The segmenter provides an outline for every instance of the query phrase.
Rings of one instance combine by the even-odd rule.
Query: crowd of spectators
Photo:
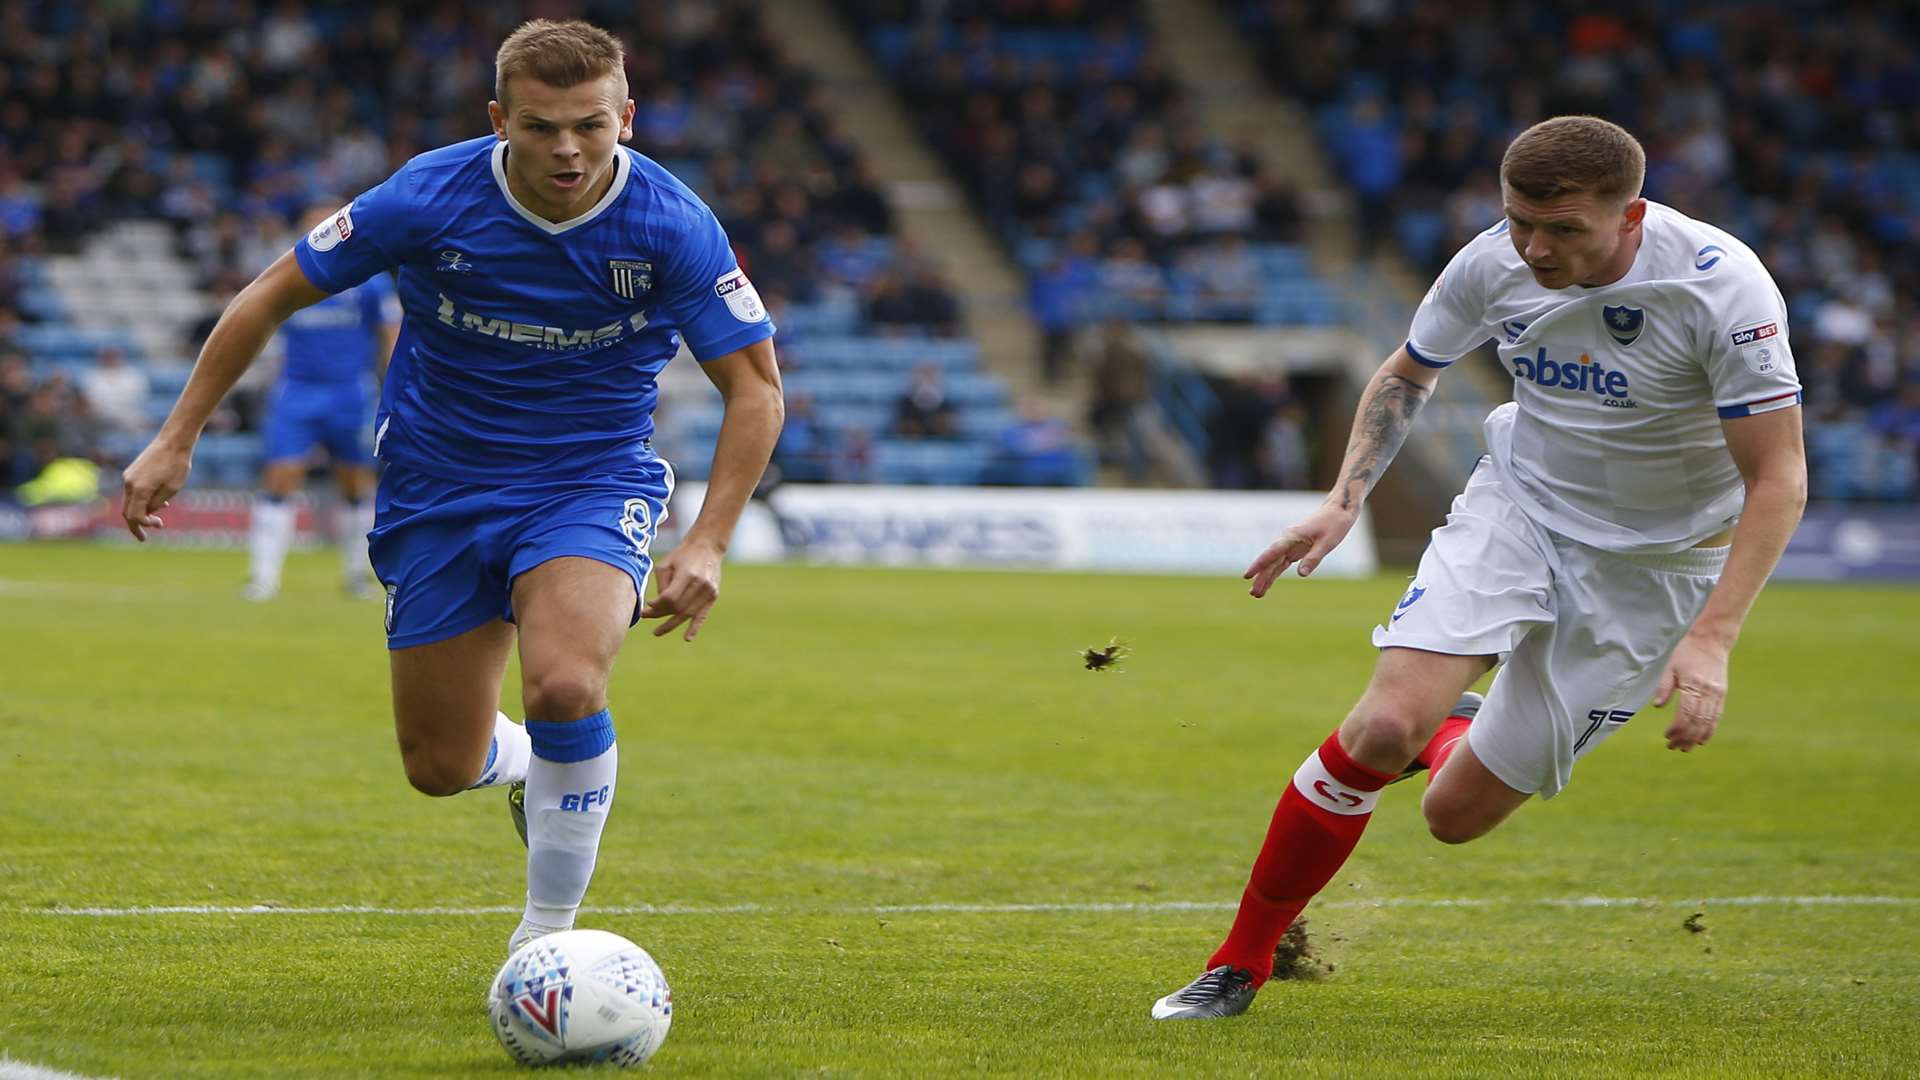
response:
[[[1315,109],[1326,147],[1359,201],[1364,234],[1375,242],[1396,242],[1431,271],[1502,214],[1496,168],[1508,138],[1532,122],[1568,112],[1605,116],[1633,129],[1648,149],[1647,196],[1728,229],[1754,247],[1788,298],[1799,372],[1805,386],[1815,494],[1846,498],[1912,498],[1920,442],[1920,92],[1920,9],[1906,5],[1787,0],[1771,4],[1643,0],[1593,8],[1499,0],[1469,0],[1445,5],[1397,2],[1304,3],[1299,0],[1226,0],[1260,48],[1274,85]]]
[[[493,95],[493,49],[519,21],[556,13],[543,4],[354,4],[321,0],[233,0],[124,4],[101,1],[63,5],[0,5],[0,310],[20,318],[21,281],[14,258],[74,252],[88,235],[121,218],[170,220],[214,308],[287,248],[293,220],[317,200],[344,199],[377,183],[416,152],[489,132],[484,106]],[[633,146],[661,161],[701,192],[724,221],[743,263],[771,305],[831,299],[860,308],[863,322],[884,333],[952,335],[960,331],[961,307],[934,261],[894,239],[895,217],[867,162],[840,130],[815,80],[792,62],[755,4],[728,0],[677,0],[647,5],[591,3],[567,12],[611,29],[627,44],[630,95],[637,103]],[[228,424],[254,422],[244,397]]]
[[[943,4],[842,0],[841,7],[888,68],[926,135],[1030,274],[1032,309],[1046,336],[1045,374],[1051,381],[1064,373],[1074,334],[1103,317],[1244,320],[1255,318],[1259,269],[1247,252],[1249,243],[1288,243],[1299,239],[1300,210],[1292,188],[1247,149],[1207,140],[1192,103],[1166,69],[1135,0],[986,0]]]

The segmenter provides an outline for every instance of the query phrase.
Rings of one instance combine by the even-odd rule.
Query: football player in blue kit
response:
[[[618,40],[587,23],[532,20],[507,37],[496,57],[496,100],[487,106],[495,134],[424,153],[318,225],[234,300],[211,335],[181,396],[155,440],[126,470],[123,518],[137,539],[162,524],[160,512],[187,481],[193,446],[208,416],[279,324],[297,311],[393,269],[404,318],[375,421],[375,452],[383,463],[369,554],[387,594],[386,619],[398,745],[410,783],[431,796],[504,785],[528,846],[526,907],[508,947],[574,925],[616,789],[617,748],[607,702],[608,675],[628,630],[639,618],[662,619],[653,632],[695,638],[717,599],[722,558],[739,515],[767,464],[784,416],[770,320],[710,208],[658,164],[624,147],[633,118]],[[648,549],[666,510],[674,475],[650,444],[657,374],[684,343],[722,395],[726,407],[701,514],[655,568]],[[499,689],[517,636],[525,726],[498,712]],[[650,570],[659,591],[644,597]]]
[[[280,328],[284,362],[269,398],[264,434],[266,465],[250,518],[248,600],[266,601],[278,593],[284,561],[296,530],[297,507],[287,501],[304,481],[313,447],[324,446],[341,492],[333,528],[342,546],[343,589],[355,597],[372,594],[366,535],[372,526],[374,473],[371,451],[372,387],[389,360],[399,319],[398,305],[388,273],[376,273],[363,283],[294,313]],[[303,232],[332,219],[335,202],[315,207],[301,222]]]

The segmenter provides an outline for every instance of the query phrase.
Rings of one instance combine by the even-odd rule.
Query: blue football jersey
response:
[[[592,208],[567,222],[551,223],[522,206],[507,189],[506,142],[489,135],[424,153],[314,229],[294,246],[300,267],[317,288],[336,293],[393,267],[404,317],[375,422],[379,457],[446,479],[474,482],[553,479],[619,472],[649,457],[657,374],[685,342],[697,360],[712,360],[772,336],[775,328],[710,209],[668,171],[633,150],[617,147],[612,186]]]
[[[377,273],[361,284],[292,314],[281,326],[279,334],[283,344],[284,358],[281,381],[302,385],[322,384],[329,387],[364,387],[375,368],[381,326],[399,321],[398,305],[389,275]]]

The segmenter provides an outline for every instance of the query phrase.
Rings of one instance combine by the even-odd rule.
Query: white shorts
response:
[[[1493,655],[1503,664],[1469,731],[1469,746],[1494,775],[1514,789],[1551,798],[1567,784],[1575,761],[1625,725],[1650,699],[1675,647],[1702,608],[1726,561],[1727,547],[1695,548],[1661,556],[1607,553],[1555,534],[1536,523],[1511,499],[1499,470],[1483,458],[1421,559],[1417,574],[1387,623],[1372,633],[1375,647],[1402,647],[1456,655]]]

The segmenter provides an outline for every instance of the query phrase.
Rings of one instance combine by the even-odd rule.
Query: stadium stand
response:
[[[11,485],[62,454],[122,462],[136,450],[183,384],[186,365],[228,296],[290,244],[289,222],[314,200],[365,190],[417,151],[485,132],[482,105],[492,94],[492,47],[538,5],[368,5],[282,0],[274,4],[8,5],[0,15],[0,386],[0,481]],[[978,351],[959,337],[962,311],[935,264],[898,235],[889,204],[813,80],[763,27],[756,4],[685,2],[638,6],[590,4],[576,14],[611,28],[628,43],[631,96],[639,103],[633,146],[666,164],[714,205],[783,330],[779,349],[793,386],[819,409],[807,451],[782,462],[790,479],[826,478],[829,463],[851,455],[870,464],[843,478],[903,482],[1086,482],[1090,468],[1028,470],[1002,446],[1020,430],[1003,385],[980,368]],[[195,459],[198,483],[246,487],[258,466],[257,405],[242,384]],[[892,430],[892,409],[922,364],[943,370],[959,419],[951,436],[915,445]],[[699,398],[663,407],[661,443],[697,477],[709,457],[718,408]],[[77,390],[102,366],[115,367],[113,395],[145,375],[144,424],[102,421]]]
[[[1325,148],[1355,195],[1366,234],[1394,238],[1409,257],[1434,272],[1460,244],[1501,215],[1496,168],[1507,139],[1528,124],[1556,114],[1591,113],[1621,122],[1640,136],[1650,154],[1646,195],[1727,228],[1755,248],[1788,298],[1800,375],[1805,386],[1813,494],[1830,499],[1913,500],[1920,437],[1920,145],[1920,16],[1911,5],[1783,3],[1637,3],[1598,9],[1487,0],[1468,5],[1326,5],[1277,0],[1222,0],[1264,54],[1264,66],[1276,88],[1312,107]]]
[[[1334,292],[1315,276],[1300,245],[1301,211],[1292,188],[1248,150],[1208,140],[1188,98],[1166,67],[1139,2],[988,0],[932,5],[883,0],[839,0],[840,11],[898,86],[927,135],[1028,277],[1030,309],[1044,336],[1043,375],[1052,384],[1067,376],[1079,351],[1095,352],[1087,367],[1097,376],[1106,369],[1097,346],[1075,349],[1100,322],[1161,323],[1230,322],[1272,326],[1332,326],[1348,319]],[[1230,414],[1259,404],[1243,385],[1177,370],[1159,370],[1150,383],[1159,407],[1172,412],[1175,382],[1200,395],[1203,420],[1179,427],[1197,456],[1221,463],[1209,475],[1220,486],[1270,486],[1272,472],[1258,467],[1252,442],[1223,457],[1211,438]],[[1136,481],[1146,475],[1137,436],[1112,436],[1105,459]],[[1109,400],[1126,389],[1094,385],[1089,424],[1110,436],[1118,416]]]

